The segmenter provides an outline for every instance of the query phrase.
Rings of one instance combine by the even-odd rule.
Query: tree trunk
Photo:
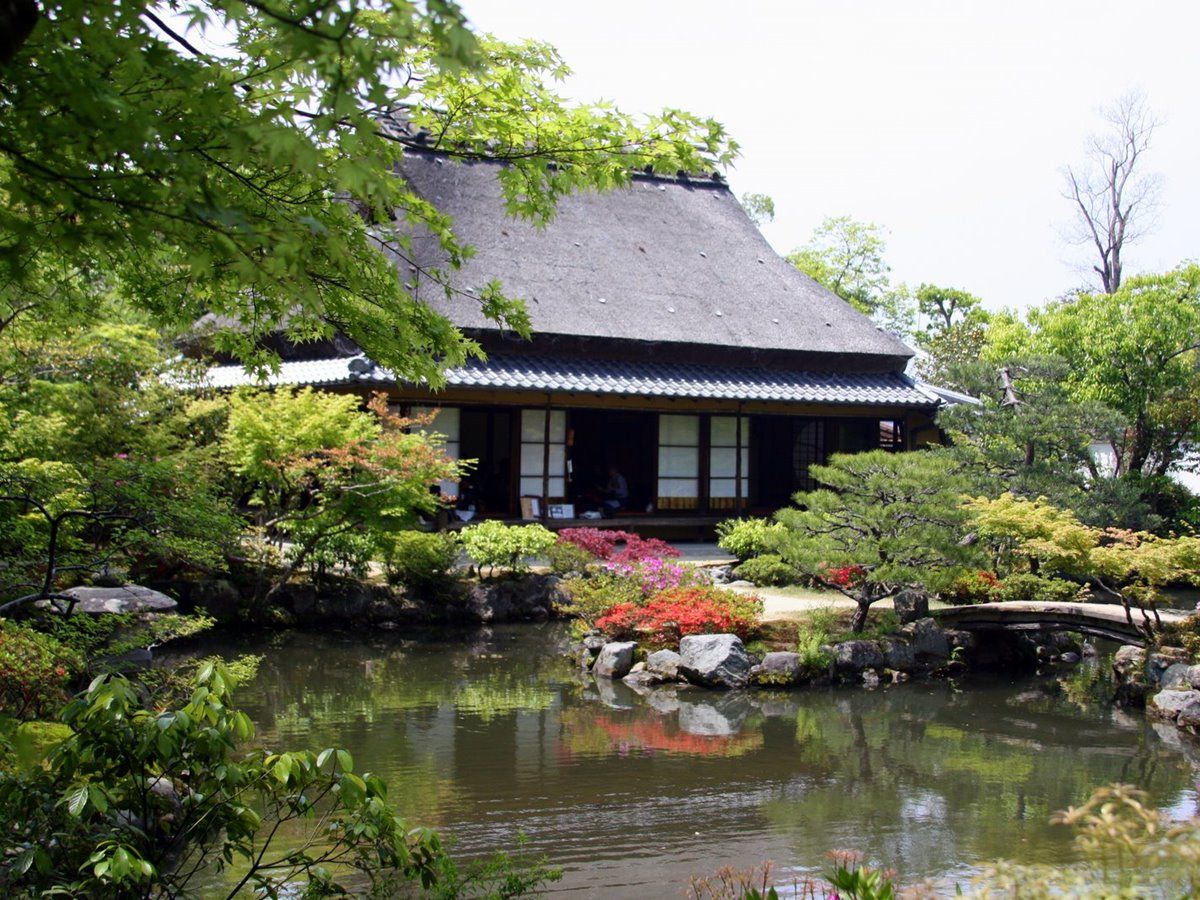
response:
[[[851,632],[857,634],[862,633],[865,627],[870,607],[873,603],[873,599],[868,599],[856,598],[857,607],[851,621]]]
[[[0,66],[9,63],[31,34],[39,18],[39,10],[36,0],[0,0]]]

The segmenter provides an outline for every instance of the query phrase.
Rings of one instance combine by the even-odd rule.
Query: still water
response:
[[[1197,813],[1196,770],[1176,737],[1165,740],[1139,715],[1071,703],[1050,679],[912,683],[875,689],[843,688],[774,694],[728,695],[668,687],[641,697],[622,685],[585,680],[559,653],[567,634],[560,624],[514,626],[425,638],[298,633],[228,643],[221,651],[265,653],[257,681],[239,691],[239,702],[257,723],[259,741],[275,749],[340,746],[353,752],[356,768],[385,776],[393,803],[412,821],[437,826],[461,857],[512,847],[523,832],[531,852],[545,855],[566,874],[553,889],[582,896],[679,896],[690,878],[728,864],[746,868],[771,859],[786,873],[825,869],[827,850],[852,847],[912,878],[968,876],[974,863],[1001,858],[1058,864],[1073,859],[1068,832],[1047,822],[1053,812],[1084,800],[1094,787],[1117,780],[1148,789],[1155,803],[1183,817]]]

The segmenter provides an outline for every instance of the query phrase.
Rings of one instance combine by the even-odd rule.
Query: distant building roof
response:
[[[741,367],[704,366],[680,363],[638,363],[496,355],[485,361],[475,360],[446,372],[448,386],[459,388],[494,388],[551,392],[614,394],[649,397],[715,399],[932,408],[940,405],[938,396],[903,373],[833,374]],[[355,357],[283,362],[278,372],[258,382],[237,364],[210,368],[204,384],[218,388],[231,388],[245,385],[277,385],[394,384],[392,375],[361,356]]]
[[[700,345],[801,354],[831,361],[850,354],[875,361],[869,368],[900,369],[913,352],[852,307],[777,255],[760,233],[723,181],[703,178],[672,179],[636,175],[629,188],[560,197],[555,217],[544,229],[506,215],[497,178],[498,162],[459,163],[439,155],[411,152],[400,167],[412,190],[452,217],[456,236],[477,251],[454,276],[454,288],[465,293],[450,300],[434,285],[421,297],[462,328],[495,328],[468,298],[498,278],[508,295],[525,299],[535,333]],[[440,265],[442,256],[432,237],[417,236],[412,250],[419,266]]]

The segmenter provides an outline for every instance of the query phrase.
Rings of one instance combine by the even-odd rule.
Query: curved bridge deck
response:
[[[1145,645],[1146,636],[1139,626],[1143,624],[1143,615],[1137,608],[1132,611],[1134,627],[1130,626],[1124,608],[1118,604],[1063,602],[998,602],[964,606],[954,606],[931,610],[930,614],[944,627],[974,631],[998,630],[1054,632],[1071,631],[1120,642]],[[1159,615],[1163,624],[1178,622],[1189,614],[1175,610],[1160,610]],[[1153,614],[1149,613],[1150,625],[1154,624]]]

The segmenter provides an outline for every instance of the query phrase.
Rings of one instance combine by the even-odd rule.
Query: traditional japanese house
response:
[[[457,235],[477,252],[456,275],[455,288],[470,295],[499,278],[507,294],[526,300],[535,333],[531,341],[500,332],[472,304],[450,303],[441,293],[426,300],[482,344],[489,357],[449,371],[446,386],[435,394],[419,384],[399,383],[344,340],[291,349],[273,384],[304,384],[364,392],[383,389],[403,408],[440,410],[435,423],[454,455],[478,461],[458,500],[481,516],[566,516],[603,508],[619,523],[706,525],[740,512],[768,512],[788,503],[793,492],[811,487],[810,467],[834,453],[877,448],[906,450],[939,438],[931,417],[942,398],[904,373],[912,351],[853,308],[779,257],[766,242],[723,180],[638,175],[628,189],[564,197],[554,220],[542,230],[505,215],[493,162],[459,163],[433,153],[413,153],[402,173],[422,196],[453,217]],[[209,373],[214,386],[232,386],[247,381],[239,366],[218,366]]]

